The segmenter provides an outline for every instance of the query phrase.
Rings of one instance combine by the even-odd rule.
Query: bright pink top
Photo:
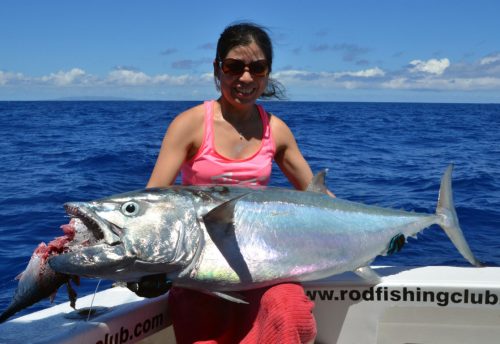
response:
[[[275,153],[275,146],[271,133],[268,117],[262,106],[258,105],[258,109],[263,125],[263,133],[260,148],[252,156],[240,160],[230,159],[223,156],[216,151],[214,143],[213,109],[215,100],[204,102],[205,109],[204,128],[204,136],[202,144],[195,156],[191,159],[183,163],[181,167],[182,181],[182,185],[202,185],[225,184],[254,185],[267,185],[271,176],[272,163]]]

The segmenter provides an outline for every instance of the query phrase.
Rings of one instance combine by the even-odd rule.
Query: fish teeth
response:
[[[89,219],[84,217],[83,218],[72,216],[69,224],[62,226],[70,226],[74,233],[74,239],[68,243],[70,247],[83,246],[88,246],[95,243],[102,241],[103,235],[99,227],[94,221],[90,221]]]

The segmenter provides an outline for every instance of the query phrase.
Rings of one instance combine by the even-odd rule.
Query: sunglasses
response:
[[[250,74],[259,77],[263,77],[267,75],[269,70],[269,66],[267,60],[259,60],[246,64],[242,60],[227,58],[220,62],[220,67],[224,74],[229,74],[235,76],[242,75],[247,67]]]

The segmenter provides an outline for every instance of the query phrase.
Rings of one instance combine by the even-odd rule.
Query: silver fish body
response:
[[[87,203],[72,203],[65,206],[69,214],[78,218],[102,239],[97,244],[53,257],[48,261],[54,270],[66,274],[126,281],[134,281],[147,274],[166,273],[175,285],[202,290],[225,291],[250,289],[286,281],[306,281],[366,267],[377,256],[387,253],[391,239],[398,235],[413,236],[433,223],[443,227],[463,256],[474,265],[481,265],[470,250],[459,227],[451,195],[451,165],[443,176],[437,214],[421,214],[371,206],[330,197],[323,193],[271,188],[255,189],[225,186],[201,187],[183,187],[177,186],[161,189],[152,189],[119,195]]]
[[[36,250],[20,281],[10,306],[0,317],[0,323],[20,310],[56,292],[62,284],[67,283],[73,306],[76,298],[69,281],[77,276],[108,279],[116,281],[135,282],[148,275],[163,273],[176,285],[211,293],[231,299],[227,292],[256,288],[287,281],[298,282],[321,278],[352,270],[371,280],[376,280],[368,266],[374,258],[389,251],[394,238],[409,237],[434,224],[441,226],[466,260],[477,266],[482,265],[473,255],[460,229],[452,198],[451,179],[452,165],[446,171],[442,180],[436,214],[422,214],[371,206],[330,197],[325,194],[324,175],[320,174],[306,192],[276,188],[247,188],[231,186],[176,186],[131,192],[89,202],[69,203],[65,205],[67,213],[73,218],[68,225],[64,225],[65,236],[57,238],[49,244],[51,249]]]
[[[26,268],[17,278],[19,282],[11,302],[5,311],[0,314],[0,323],[4,322],[10,317],[21,310],[48,297],[52,300],[58,288],[64,284],[68,284],[69,287],[70,276],[58,273],[52,270],[43,257],[34,252]]]

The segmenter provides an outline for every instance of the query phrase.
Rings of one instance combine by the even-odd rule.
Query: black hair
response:
[[[230,50],[238,46],[245,46],[255,42],[263,52],[266,59],[269,65],[269,72],[272,72],[273,50],[272,43],[266,28],[250,22],[242,22],[227,26],[220,36],[217,45],[216,55],[214,65],[214,76],[216,88],[220,91],[220,82],[218,76],[220,62],[226,57]],[[283,85],[273,78],[269,78],[266,89],[260,97],[264,99],[274,98],[281,99],[286,99],[285,90]]]

